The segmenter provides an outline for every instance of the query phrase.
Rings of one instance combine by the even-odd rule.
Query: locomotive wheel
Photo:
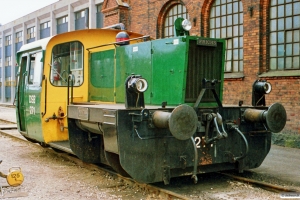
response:
[[[114,170],[119,174],[125,177],[130,177],[130,176],[122,167],[119,160],[119,155],[117,155],[117,154],[105,151],[105,155],[106,159],[109,164],[113,169]]]
[[[46,148],[51,147],[49,145],[43,142],[39,142],[39,145],[43,147],[44,148]]]

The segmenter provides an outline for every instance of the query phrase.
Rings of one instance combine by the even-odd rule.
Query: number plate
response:
[[[203,39],[198,39],[197,41],[197,45],[202,46],[206,46],[217,47],[217,41],[213,40]]]
[[[89,118],[89,109],[85,107],[78,107],[78,118],[82,120],[88,120]]]

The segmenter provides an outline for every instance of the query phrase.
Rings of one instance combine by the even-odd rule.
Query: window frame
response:
[[[23,42],[23,31],[22,30],[18,32],[16,32],[15,37],[15,43]]]
[[[12,40],[11,35],[7,35],[6,37],[5,35],[5,46],[10,46],[12,44]]]
[[[244,55],[243,51],[244,47],[243,28],[243,4],[241,0],[216,0],[212,5],[210,9],[209,20],[209,37],[214,38],[221,38],[226,40],[226,51],[224,63],[224,70],[226,78],[238,78],[243,77],[244,65]]]
[[[174,24],[175,20],[179,17],[182,17],[186,19],[189,19],[189,15],[186,6],[183,4],[179,3],[170,7],[166,13],[163,20],[162,34],[163,38],[166,38],[175,37]]]
[[[40,26],[40,30],[43,30],[51,27],[51,25],[50,21],[46,21],[48,22],[41,23]]]
[[[39,51],[38,51],[30,53],[28,57],[29,59],[28,75],[27,80],[28,85],[37,86],[41,86],[42,82],[43,67],[43,51],[41,50]],[[38,56],[34,56],[35,60],[34,62],[32,61],[33,55],[36,55],[39,54]],[[39,62],[40,66],[37,65]],[[32,75],[32,78],[31,77]],[[32,83],[31,81],[32,80]]]
[[[68,16],[62,16],[64,17],[57,18],[57,25],[64,24],[64,23],[68,23],[69,19],[68,20]]]
[[[35,38],[36,34],[36,28],[34,25],[33,27],[27,28],[27,40]]]
[[[85,17],[86,13],[85,15],[85,10],[82,10],[75,12],[75,20],[77,20]]]
[[[286,72],[292,70],[300,70],[300,8],[300,1],[293,0],[289,2],[278,3],[274,1],[270,1],[269,14],[269,41],[268,45],[269,57],[269,63],[268,68],[270,72],[282,71]],[[296,9],[298,3],[298,10]]]
[[[74,78],[76,79],[80,78],[79,74],[82,78],[76,81],[78,82],[74,81],[75,85],[72,86],[77,87],[78,87],[82,85],[84,81],[84,44],[79,41],[71,41],[69,42],[57,44],[52,48],[51,53],[51,64],[49,78],[51,85],[55,86],[56,87],[67,87],[67,83],[68,77],[71,73],[73,75],[75,74]],[[71,58],[73,55],[75,59],[75,52],[75,51],[76,50],[72,51],[72,45],[75,44],[80,44],[80,48],[81,53],[76,54],[81,56],[76,58],[81,61],[80,65],[82,66],[78,68],[72,68],[71,63],[76,60]],[[69,47],[68,51],[56,54],[53,53],[56,47],[57,48],[62,51],[64,44],[66,48],[68,44],[70,46]],[[67,67],[65,67],[66,64],[63,64],[63,61],[67,63]],[[60,59],[62,58],[63,56],[65,60]],[[65,57],[69,57],[70,58],[65,58]],[[62,82],[57,82],[60,81]]]
[[[12,56],[6,56],[5,59],[5,67],[9,67],[10,66],[11,68],[12,64]]]
[[[96,7],[96,28],[103,28],[104,21],[103,12],[102,14],[103,3],[99,3],[101,4],[97,4]]]

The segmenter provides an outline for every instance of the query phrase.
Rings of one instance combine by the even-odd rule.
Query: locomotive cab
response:
[[[67,114],[67,108],[68,104],[73,103],[88,102],[88,85],[89,73],[88,69],[89,57],[89,53],[86,49],[95,45],[94,41],[98,41],[97,45],[101,45],[115,42],[115,37],[121,30],[83,30],[81,31],[69,32],[33,42],[22,46],[17,55],[17,62],[19,67],[17,91],[16,94],[16,100],[18,128],[21,134],[30,141],[36,142],[46,146],[51,146],[70,153],[74,152],[70,149],[69,140]],[[139,34],[131,33],[130,37],[139,37]],[[102,47],[102,49],[110,49],[107,47]],[[88,34],[90,37],[83,37]]]

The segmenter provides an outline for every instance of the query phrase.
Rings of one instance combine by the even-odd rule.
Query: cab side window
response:
[[[73,82],[70,82],[69,84],[73,83],[73,86],[80,86],[83,82],[83,45],[79,42],[68,42],[70,43],[65,43],[56,45],[52,50],[52,59],[50,77],[51,84],[55,86],[66,86],[68,85],[68,79],[69,75],[71,75]]]
[[[38,53],[30,54],[29,58],[30,60],[29,67],[28,80],[28,84],[31,85],[40,86],[42,81],[43,62],[42,52],[36,52]]]

